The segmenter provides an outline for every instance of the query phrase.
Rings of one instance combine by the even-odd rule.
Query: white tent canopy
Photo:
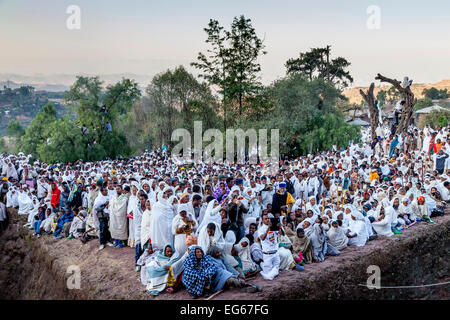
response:
[[[428,114],[432,112],[433,111],[447,110],[447,109],[442,107],[438,105],[432,105],[434,106],[427,107],[416,111],[417,114]]]

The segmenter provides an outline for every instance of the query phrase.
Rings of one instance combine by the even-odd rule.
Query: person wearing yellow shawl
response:
[[[283,182],[279,184],[279,191],[275,193],[274,193],[273,197],[272,206],[272,214],[279,213],[283,216],[285,216],[290,213],[292,206],[295,202],[294,198],[293,197],[290,193],[286,191],[286,184],[287,183]]]
[[[369,176],[370,182],[374,182],[372,181],[377,180],[379,179],[379,175],[378,174],[377,169],[372,169]]]

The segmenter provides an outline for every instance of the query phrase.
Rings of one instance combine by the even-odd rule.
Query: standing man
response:
[[[110,230],[112,239],[114,239],[114,243],[115,247],[122,247],[125,245],[124,241],[128,239],[127,216],[127,210],[128,198],[121,186],[117,184],[116,189],[116,195],[112,196],[111,201],[109,206],[110,212]]]
[[[109,209],[108,209],[110,198],[108,194],[108,189],[103,187],[100,189],[100,193],[97,197],[94,203],[94,208],[96,212],[99,222],[99,237],[100,245],[98,250],[104,249],[105,245],[114,246],[110,241],[111,237],[108,226],[109,218]]]
[[[51,185],[51,203],[50,203],[52,208],[55,213],[58,211],[61,197],[61,190],[57,187],[56,182],[52,182]]]

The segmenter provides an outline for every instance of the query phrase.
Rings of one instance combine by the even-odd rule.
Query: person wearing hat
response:
[[[274,193],[272,200],[272,214],[274,214],[278,213],[284,216],[285,216],[290,213],[292,206],[295,202],[294,198],[293,197],[290,193],[286,191],[286,184],[285,182],[281,182],[280,184],[279,182],[279,188],[278,192]]]

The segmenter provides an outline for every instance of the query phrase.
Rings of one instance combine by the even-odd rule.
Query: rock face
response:
[[[394,236],[390,238],[381,237],[360,248],[350,247],[343,250],[339,256],[327,258],[323,263],[307,264],[304,271],[282,271],[274,281],[266,281],[259,276],[251,282],[263,286],[263,291],[252,295],[236,289],[225,291],[214,299],[242,300],[247,299],[440,299],[449,299],[449,285],[419,287],[423,285],[435,284],[449,281],[449,234],[450,214],[443,217],[435,218],[436,224],[422,223],[404,231],[402,235]],[[16,215],[12,214],[12,220],[8,228],[0,237],[0,299],[154,299],[145,292],[145,288],[139,281],[139,274],[134,271],[134,249],[129,247],[117,249],[108,247],[101,251],[97,252],[98,240],[93,240],[84,245],[78,240],[57,240],[52,236],[44,236],[38,239],[31,236],[31,232],[23,227],[24,221]],[[379,267],[382,287],[415,286],[419,288],[394,288],[368,289],[366,285],[369,277],[374,273],[367,270],[370,265]],[[73,273],[67,273],[68,267],[75,265],[81,269],[81,288],[69,290],[66,284]],[[156,299],[190,299],[184,289],[172,295],[161,295]]]

